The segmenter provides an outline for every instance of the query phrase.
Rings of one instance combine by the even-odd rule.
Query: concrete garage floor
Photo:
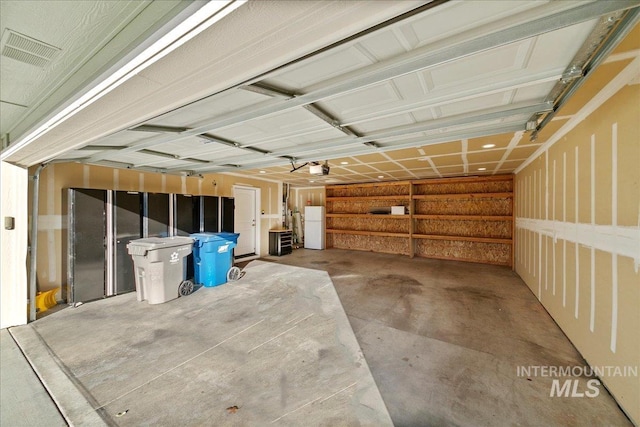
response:
[[[273,262],[325,270],[329,273],[395,426],[498,426],[509,425],[552,426],[583,426],[587,425],[632,426],[630,422],[604,387],[596,398],[549,397],[553,378],[517,376],[518,366],[586,366],[584,360],[523,282],[511,269],[504,267],[333,249],[324,251],[297,249],[291,255],[264,258]],[[580,378],[580,391],[586,391],[586,378]]]
[[[552,378],[517,376],[518,366],[584,366],[582,358],[518,276],[508,268],[334,249],[325,251],[298,249],[288,256],[263,258],[270,263],[250,264],[242,281],[211,289],[202,289],[188,297],[155,306],[137,303],[133,293],[57,312],[25,327],[10,328],[64,412],[75,414],[74,425],[166,425],[282,425],[386,425],[391,419],[396,426],[482,426],[527,425],[535,426],[632,425],[603,387],[595,398],[549,397]],[[2,426],[63,425],[63,420],[31,371],[4,329],[2,340]],[[269,312],[269,320],[253,327],[242,342],[233,342],[247,320],[252,326],[255,313],[263,314]],[[325,301],[310,312],[315,316],[276,319],[286,313],[308,311],[312,300]],[[256,346],[268,357],[249,367],[245,353]],[[314,327],[287,332],[287,321],[319,321]],[[337,341],[342,351],[320,351],[315,343]],[[84,321],[75,327],[56,322],[84,314]],[[273,292],[257,292],[267,281],[274,285]],[[307,268],[312,270],[278,268],[273,263]],[[314,362],[312,370],[302,365],[306,355]],[[292,295],[291,280],[303,291]],[[330,277],[336,292],[322,281]],[[27,372],[23,375],[7,375],[15,369]],[[330,330],[343,331],[330,338]],[[26,396],[38,392],[31,403]],[[584,391],[586,378],[578,379]]]
[[[22,350],[69,424],[79,426],[117,425],[122,426],[244,426],[283,425],[287,426],[392,425],[391,420],[327,273],[319,271],[255,261],[246,267],[244,276],[238,281],[212,288],[200,288],[190,296],[155,305],[137,301],[134,292],[65,309],[25,326],[10,328],[10,333]],[[9,425],[23,425],[20,419],[7,417]]]
[[[50,396],[45,389],[9,333],[8,329],[1,329],[0,334],[0,426],[49,426],[54,427],[67,425]]]

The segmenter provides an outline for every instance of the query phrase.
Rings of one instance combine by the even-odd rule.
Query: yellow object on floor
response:
[[[38,292],[36,296],[36,308],[38,312],[43,312],[57,305],[56,294],[60,289],[59,287],[51,290],[46,291],[42,292]]]

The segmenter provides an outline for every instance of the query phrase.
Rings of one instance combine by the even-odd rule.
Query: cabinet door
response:
[[[188,236],[193,233],[196,233],[200,231],[199,217],[199,209],[194,209],[194,200],[198,201],[200,199],[198,198],[177,194],[175,196],[175,219],[176,235],[181,236]]]
[[[215,196],[202,196],[203,210],[203,232],[219,232],[219,198]]]
[[[221,222],[220,231],[225,232],[235,232],[235,222],[234,218],[235,214],[235,202],[234,198],[230,197],[221,197],[220,204],[221,202]]]
[[[146,193],[147,202],[145,208],[145,212],[146,228],[147,232],[145,237],[167,237],[169,233],[170,206],[169,201],[169,194]]]
[[[69,288],[67,296],[69,302],[83,302],[103,298],[106,291],[106,200],[106,190],[70,189],[68,197],[69,238],[68,242],[69,258]]]
[[[116,190],[114,199],[115,257],[115,293],[119,294],[135,290],[135,280],[132,259],[127,250],[127,244],[132,240],[138,239],[142,237],[142,195],[136,192],[130,193]]]

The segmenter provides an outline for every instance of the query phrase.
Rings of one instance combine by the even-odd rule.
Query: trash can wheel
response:
[[[186,296],[192,293],[194,289],[194,283],[190,280],[185,280],[180,284],[178,289],[180,297],[181,296]]]
[[[235,266],[231,267],[227,274],[227,280],[230,281],[234,281],[238,280],[241,276],[241,272],[240,268],[239,268]]]

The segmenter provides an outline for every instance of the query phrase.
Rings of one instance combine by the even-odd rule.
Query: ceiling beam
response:
[[[137,131],[159,133],[180,133],[184,132],[188,130],[188,128],[184,127],[165,126],[159,125],[144,124],[128,129],[132,131]]]
[[[341,123],[344,127],[381,119],[410,112],[416,109],[423,109],[436,107],[449,104],[453,101],[458,102],[463,102],[479,98],[485,96],[547,83],[557,81],[562,75],[564,67],[551,70],[546,70],[536,74],[530,78],[520,76],[510,78],[506,76],[500,83],[481,86],[476,85],[469,90],[461,92],[453,95],[449,93],[438,95],[435,91],[429,93],[428,99],[410,103],[398,107],[394,106],[375,113],[368,113]],[[291,133],[281,134],[260,139],[255,139],[251,141],[251,145],[260,145],[274,142],[297,135],[300,133],[290,132]]]
[[[120,146],[97,145],[88,145],[78,149],[78,151],[118,151],[122,149],[122,147]]]
[[[459,140],[465,138],[478,138],[498,134],[511,133],[524,130],[522,125],[518,123],[509,123],[484,127],[479,129],[458,131],[444,134],[438,134],[427,137],[421,136],[405,140],[399,143],[387,146],[382,151],[430,145]],[[344,152],[338,149],[331,150],[326,152],[311,154],[295,159],[300,162],[313,161],[319,159],[333,159],[343,157],[370,153],[380,151],[363,146],[356,148],[350,148]],[[266,161],[253,163],[242,168],[243,170],[254,169],[285,165],[287,163],[281,159],[271,159]],[[194,172],[199,174],[226,172],[240,169],[236,166],[232,168],[224,165],[214,166],[215,167],[194,169]],[[177,170],[170,170],[170,172],[180,172]]]
[[[392,139],[434,130],[488,121],[503,120],[509,117],[518,116],[525,117],[517,123],[517,130],[523,130],[528,117],[535,112],[551,111],[552,105],[548,103],[522,103],[515,105],[511,105],[487,111],[469,113],[386,129],[363,136],[348,138],[344,137],[298,145],[295,149],[275,150],[270,154],[275,157],[281,157],[287,155],[300,159],[308,154],[326,150],[329,154],[331,150],[353,148],[363,144],[368,144],[366,150],[371,152],[371,149],[384,147],[383,139]],[[261,162],[264,157],[250,156],[240,156],[233,158],[226,158],[218,162],[210,162],[209,166],[223,163],[231,163],[251,167],[253,161]],[[445,135],[445,131],[439,135]],[[323,154],[320,158],[325,158]]]
[[[308,104],[303,106],[305,109],[334,128],[344,133],[349,136],[359,136],[358,134],[348,127],[343,125],[340,121],[332,116],[321,108],[314,104]]]
[[[510,74],[504,75],[502,80],[483,85],[475,81],[467,90],[460,90],[457,87],[456,92],[447,91],[443,93],[436,90],[429,92],[429,96],[424,99],[399,106],[392,106],[385,109],[378,110],[374,113],[365,113],[359,116],[350,118],[342,123],[350,126],[410,112],[419,109],[425,109],[439,107],[447,105],[453,102],[462,102],[472,100],[486,96],[530,87],[560,80],[564,67],[547,70],[531,75],[522,74],[522,70],[518,70],[513,77]]]
[[[412,138],[404,139],[398,142],[391,141],[384,145],[378,144],[374,146],[361,145],[356,147],[350,146],[339,146],[328,149],[318,149],[311,151],[297,153],[296,158],[297,161],[316,161],[319,159],[329,159],[341,157],[347,157],[378,152],[428,145],[437,143],[454,141],[465,138],[472,138],[514,132],[524,130],[522,124],[510,122],[491,126],[484,126],[474,129],[459,130],[426,136],[421,135]],[[245,170],[273,166],[280,166],[284,164],[281,160],[273,159],[273,161],[253,158],[235,167]],[[202,164],[202,167],[196,167],[193,169],[199,172],[211,170]]]
[[[283,89],[274,87],[275,86],[265,84],[261,82],[257,82],[252,84],[239,86],[239,89],[248,91],[272,97],[287,99],[290,99],[296,96],[296,94],[292,92],[287,91]]]

